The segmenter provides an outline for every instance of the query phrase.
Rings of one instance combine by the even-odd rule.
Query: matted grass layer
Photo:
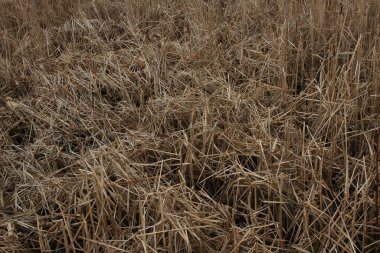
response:
[[[376,0],[289,0],[216,0],[170,1],[148,0],[130,1],[92,0],[1,0],[0,5],[0,252],[332,252],[376,252],[380,246],[379,212],[380,206],[378,167],[380,88],[380,2]]]

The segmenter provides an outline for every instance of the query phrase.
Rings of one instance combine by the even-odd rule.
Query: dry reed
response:
[[[378,173],[380,105],[380,2],[376,0],[303,1],[267,0],[122,1],[100,0],[1,0],[0,9],[0,252],[375,252],[379,249],[380,181]]]

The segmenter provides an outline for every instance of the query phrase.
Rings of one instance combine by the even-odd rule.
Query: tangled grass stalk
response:
[[[375,0],[306,1],[238,0],[150,1],[70,0],[2,0],[0,4],[0,252],[376,252],[380,246],[379,210],[380,206],[379,170],[380,46],[380,2]]]

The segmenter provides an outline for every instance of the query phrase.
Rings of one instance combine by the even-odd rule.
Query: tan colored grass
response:
[[[24,1],[0,1],[0,252],[375,252],[380,246],[379,124],[380,92],[380,3],[375,0],[307,1],[231,0],[192,1],[26,0]]]

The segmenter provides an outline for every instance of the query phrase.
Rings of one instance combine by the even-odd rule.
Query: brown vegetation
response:
[[[108,0],[1,0],[0,5],[0,252],[375,252],[379,247],[379,212],[380,206],[378,165],[380,89],[380,2],[376,0],[277,0],[112,1]]]

